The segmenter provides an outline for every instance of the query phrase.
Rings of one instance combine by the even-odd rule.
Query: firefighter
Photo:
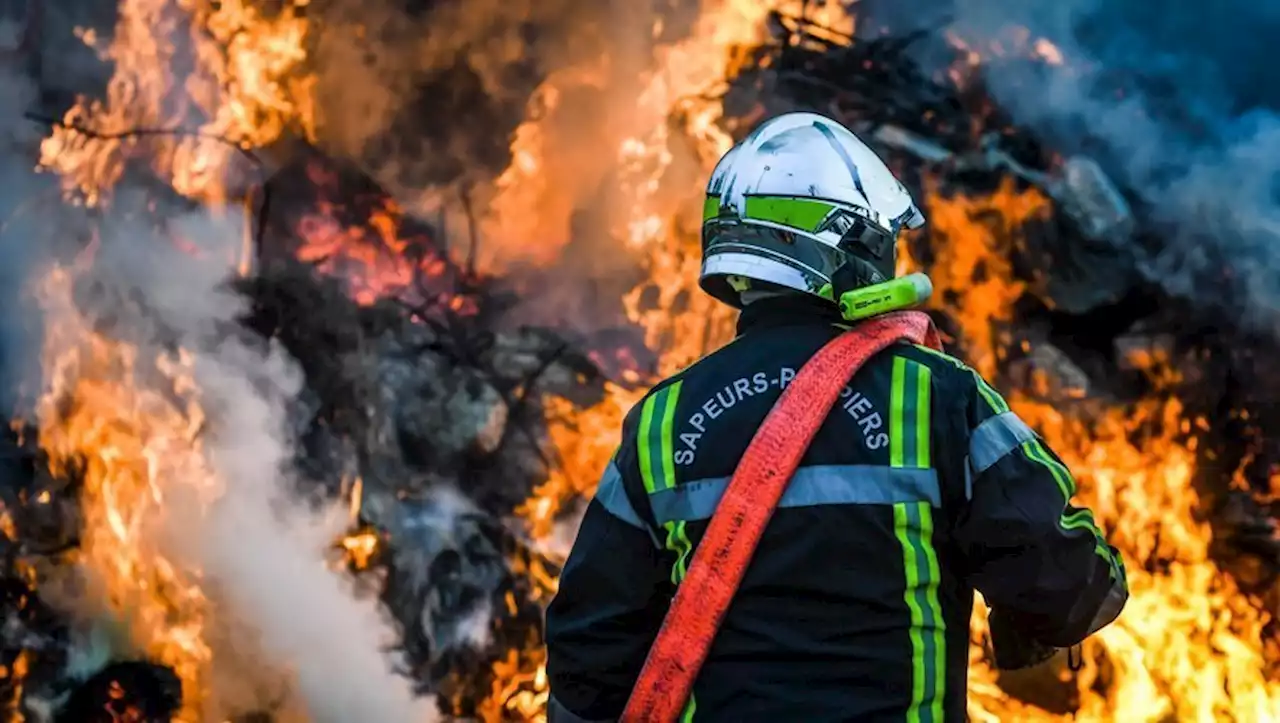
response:
[[[990,607],[996,660],[1003,667],[1023,667],[1078,643],[1115,619],[1128,597],[1123,562],[1085,509],[1070,503],[1077,486],[1068,468],[989,383],[958,359],[922,346],[899,344],[873,357],[850,381],[809,448],[772,518],[692,687],[682,721],[964,721],[970,621],[975,589]],[[708,185],[702,234],[701,288],[740,311],[736,340],[652,389],[623,422],[622,440],[587,509],[546,618],[551,723],[618,720],[672,600],[741,455],[780,394],[808,358],[850,324],[836,302],[846,292],[894,282],[897,233],[925,222],[909,193],[871,149],[840,124],[813,113],[790,113],[763,124],[722,158]]]

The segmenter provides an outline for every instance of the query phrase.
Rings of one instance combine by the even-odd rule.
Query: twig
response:
[[[466,269],[467,279],[475,278],[478,250],[480,239],[478,227],[469,189],[464,189],[460,194],[462,204],[467,222],[469,245],[466,263]]]
[[[179,127],[163,128],[138,127],[121,131],[109,132],[95,130],[59,119],[31,112],[25,112],[23,115],[26,119],[75,132],[88,137],[103,140],[120,140],[139,137],[160,136],[190,137],[214,141],[233,148],[260,168],[264,167],[262,160],[254,153],[228,138],[198,130]]]
[[[253,164],[258,171],[259,183],[262,193],[262,201],[257,212],[258,217],[254,232],[254,240],[259,251],[262,247],[267,224],[267,217],[271,201],[271,191],[264,174],[265,164],[257,154],[226,137],[194,129],[177,127],[171,128],[157,128],[141,127],[113,132],[100,131],[88,128],[56,118],[31,112],[24,112],[24,117],[32,121],[72,131],[88,137],[103,140],[121,140],[131,138],[154,136],[170,136],[195,138],[217,142],[232,148]]]

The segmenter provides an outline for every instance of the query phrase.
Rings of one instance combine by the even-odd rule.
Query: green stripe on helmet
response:
[[[720,196],[708,195],[704,200],[703,212],[702,217],[704,222],[718,216],[720,212]]]
[[[806,232],[817,231],[823,220],[837,207],[832,203],[815,199],[790,197],[748,196],[745,200],[745,208],[744,219],[759,221],[790,227]]]

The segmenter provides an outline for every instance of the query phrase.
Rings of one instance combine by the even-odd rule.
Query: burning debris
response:
[[[614,447],[621,420],[647,382],[730,340],[733,315],[696,293],[698,185],[716,157],[766,112],[799,105],[830,113],[877,143],[928,206],[930,229],[905,244],[903,266],[931,273],[937,321],[976,369],[1003,382],[1013,406],[1060,450],[1132,571],[1130,611],[1086,645],[1082,670],[1070,676],[1064,661],[1010,676],[990,667],[983,612],[973,620],[971,716],[976,720],[1267,720],[1280,716],[1279,645],[1272,615],[1280,601],[1274,442],[1275,340],[1151,280],[1166,222],[1109,172],[1105,158],[1060,154],[1001,111],[983,84],[984,52],[957,41],[920,53],[944,32],[859,38],[840,3],[707,1],[624,30],[653,42],[613,65],[595,43],[543,68],[499,54],[494,67],[519,67],[519,95],[536,85],[502,173],[481,128],[462,129],[461,147],[488,149],[471,169],[453,152],[429,173],[381,172],[325,134],[345,109],[316,87],[315,67],[346,56],[325,21],[359,36],[341,4],[122,0],[112,18],[79,18],[75,33],[33,1],[19,18],[7,86],[37,85],[16,112],[49,121],[36,137],[7,122],[2,170],[20,181],[0,236],[9,273],[34,297],[10,302],[42,328],[5,356],[13,423],[0,442],[0,701],[15,720],[427,721],[442,714],[492,720],[541,720],[546,697],[539,628],[576,516]],[[447,147],[450,124],[435,116],[418,139],[403,113],[391,115],[379,147]],[[485,87],[485,68],[432,69],[401,111],[418,111],[430,89]],[[1061,63],[1050,44],[1028,40],[1011,62]],[[402,9],[377,7],[409,24],[431,8]],[[919,58],[941,52],[955,56],[935,74]],[[485,114],[506,133],[506,122],[496,96]],[[406,177],[434,185],[406,196]]]

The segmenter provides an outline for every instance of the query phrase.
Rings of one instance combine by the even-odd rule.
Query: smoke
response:
[[[529,97],[542,80],[556,71],[630,53],[634,37],[646,38],[648,29],[631,21],[632,16],[651,22],[647,3],[597,3],[580,0],[496,0],[405,3],[398,0],[341,0],[316,7],[311,63],[318,77],[315,90],[320,143],[334,155],[361,161],[379,180],[408,201],[431,185],[488,180],[508,164],[511,135],[523,119]]]
[[[43,255],[44,250],[40,245],[29,243],[35,228],[42,223],[41,209],[36,202],[42,194],[56,190],[56,182],[34,177],[30,170],[36,159],[29,153],[41,130],[21,116],[22,111],[29,107],[35,93],[30,82],[0,64],[0,309],[19,309],[26,269]],[[22,391],[10,382],[16,378],[30,378],[32,357],[24,351],[39,344],[38,330],[30,323],[30,317],[19,313],[0,314],[0,409],[7,411],[21,402],[16,396]],[[16,43],[17,28],[13,23],[0,21],[0,47]],[[16,194],[12,189],[23,189]]]
[[[386,649],[395,643],[393,630],[380,617],[373,600],[358,601],[346,581],[323,566],[323,552],[340,532],[344,516],[315,511],[292,498],[287,470],[293,454],[286,407],[301,389],[302,379],[295,362],[274,345],[265,352],[224,333],[244,311],[242,298],[228,293],[223,285],[228,269],[178,252],[159,255],[160,262],[145,262],[137,248],[126,249],[125,257],[132,282],[167,326],[182,330],[184,344],[198,349],[194,376],[211,423],[205,441],[208,459],[223,486],[221,495],[193,528],[170,529],[189,542],[196,536],[199,563],[238,618],[249,624],[268,659],[295,672],[297,688],[311,720],[320,723],[366,720],[418,722],[433,720],[433,704],[413,697],[408,679],[392,675]],[[205,217],[187,217],[174,225],[184,238],[205,248],[236,237],[240,222],[233,219],[214,225]]]
[[[997,101],[1022,125],[1035,129],[1057,149],[1094,155],[1139,198],[1140,208],[1161,231],[1157,245],[1142,255],[1142,267],[1151,280],[1210,309],[1236,311],[1246,323],[1273,329],[1280,307],[1280,182],[1280,87],[1267,79],[1280,35],[1280,5],[1234,0],[1220,3],[1077,0],[954,0],[951,6],[952,30],[980,49],[1000,41],[1008,49],[1020,26],[1029,29],[1031,38],[1047,38],[1061,50],[1065,62],[1056,68],[1021,62],[990,63],[987,77]],[[932,8],[923,15],[940,12],[939,3],[911,3]]]
[[[173,408],[191,416],[185,401],[196,398],[205,415],[196,444],[185,449],[156,445],[166,458],[150,462],[165,501],[151,510],[158,519],[144,521],[144,544],[186,569],[199,570],[202,589],[213,605],[203,630],[212,655],[213,700],[204,707],[217,719],[258,706],[283,707],[289,720],[343,723],[357,719],[412,723],[439,719],[433,701],[414,697],[409,680],[396,674],[386,649],[395,643],[393,628],[382,619],[375,599],[358,600],[347,580],[325,567],[325,554],[346,521],[340,510],[317,510],[294,498],[289,473],[294,443],[288,412],[303,383],[299,368],[278,348],[246,337],[236,329],[245,302],[226,288],[232,257],[242,220],[200,214],[168,218],[168,229],[187,242],[181,251],[146,228],[113,215],[102,229],[92,265],[78,270],[72,304],[46,304],[44,322],[58,352],[57,334],[86,343],[92,329],[135,347],[142,361],[179,347],[192,353],[191,389],[157,387],[148,400],[174,395]],[[123,371],[107,383],[145,385],[153,375]],[[133,206],[131,194],[122,192],[115,200],[113,214]],[[109,373],[97,367],[86,372],[100,384]],[[100,550],[85,555],[90,568],[104,559]],[[90,577],[112,574],[110,570],[87,569]],[[155,631],[134,630],[132,637],[144,639]],[[140,413],[120,417],[137,425]]]

